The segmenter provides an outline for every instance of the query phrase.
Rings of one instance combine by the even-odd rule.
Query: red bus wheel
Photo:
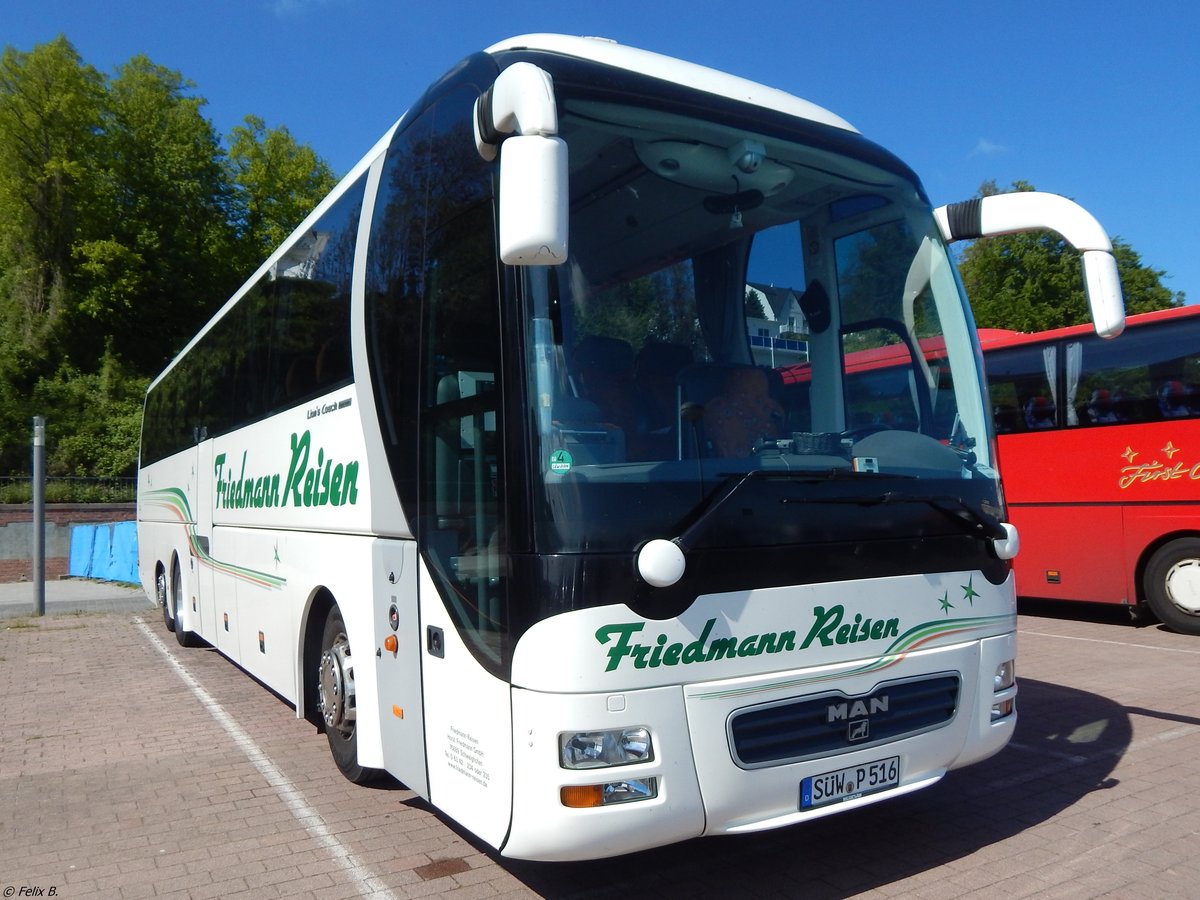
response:
[[[1200,538],[1181,538],[1168,543],[1155,552],[1145,570],[1143,584],[1147,601],[1151,609],[1164,625],[1173,630],[1185,634],[1200,635]]]

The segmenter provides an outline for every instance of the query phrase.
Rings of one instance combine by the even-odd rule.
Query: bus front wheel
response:
[[[1180,538],[1166,544],[1155,552],[1145,570],[1143,583],[1148,604],[1160,621],[1172,630],[1185,634],[1200,635],[1200,538]]]
[[[356,718],[357,714],[353,658],[343,618],[338,608],[334,605],[328,612],[323,631],[315,681],[317,693],[317,707],[335,764],[345,777],[356,784],[364,784],[374,779],[375,771],[357,764]]]

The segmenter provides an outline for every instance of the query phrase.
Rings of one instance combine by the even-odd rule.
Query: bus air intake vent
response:
[[[957,708],[960,680],[958,674],[943,674],[932,677],[883,683],[866,695],[851,696],[838,692],[796,700],[788,700],[737,711],[729,719],[728,734],[734,761],[744,769],[786,764],[811,758],[855,750],[911,736],[942,727],[953,720]]]

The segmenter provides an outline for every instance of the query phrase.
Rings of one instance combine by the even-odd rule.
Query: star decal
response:
[[[274,545],[274,561],[277,567],[280,563],[280,559],[277,541]]]
[[[939,603],[943,612],[948,614],[948,611],[953,607],[948,598],[948,592],[944,592],[943,597],[938,600]]]
[[[1176,453],[1180,452],[1179,448],[1176,448],[1170,440],[1168,443],[1162,450],[1167,456],[1171,460]]]
[[[959,587],[964,591],[964,600],[968,600],[973,607],[973,600],[980,595],[973,588],[973,575],[969,577],[968,585]]]
[[[1131,465],[1133,463],[1135,458],[1138,454],[1138,452],[1134,451],[1128,445],[1125,451],[1122,455]]]

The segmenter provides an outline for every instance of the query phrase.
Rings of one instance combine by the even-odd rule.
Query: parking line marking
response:
[[[1200,655],[1200,649],[1175,648],[1120,641],[1057,634],[1019,629],[1018,634],[1087,642],[1134,648],[1196,655]]]
[[[251,737],[221,705],[169,651],[167,647],[140,617],[135,617],[134,622],[200,702],[238,746],[289,809],[298,823],[329,852],[331,857],[354,882],[363,896],[388,900],[395,897],[377,878],[327,827],[320,815],[306,800],[303,795],[270,759]]]

